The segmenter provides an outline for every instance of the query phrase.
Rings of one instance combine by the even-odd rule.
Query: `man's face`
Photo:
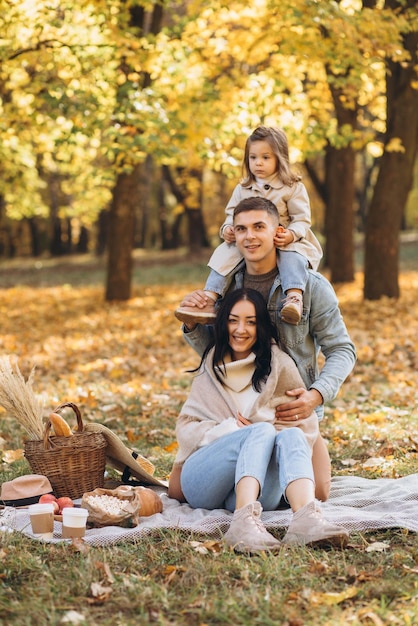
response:
[[[262,272],[266,263],[269,267],[264,272],[268,272],[276,266],[276,251],[274,243],[274,236],[276,231],[277,225],[272,217],[265,210],[253,210],[240,213],[234,218],[234,228],[236,243],[239,250],[248,264],[262,264]]]

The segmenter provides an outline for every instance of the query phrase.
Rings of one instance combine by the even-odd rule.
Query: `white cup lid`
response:
[[[38,503],[31,505],[28,507],[30,515],[37,514],[54,512],[54,507],[52,503]]]

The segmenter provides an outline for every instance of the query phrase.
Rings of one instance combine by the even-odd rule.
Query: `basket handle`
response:
[[[73,403],[67,402],[69,403],[64,403],[55,408],[53,412],[58,413],[62,409],[66,407],[72,408],[76,415],[77,421],[77,432],[83,432],[84,428],[81,416],[81,413],[77,405]],[[55,445],[53,441],[49,437],[52,424],[49,418],[46,422],[45,427],[44,438],[43,436],[44,449],[47,450]]]
[[[68,402],[60,404],[58,407],[55,408],[53,412],[58,414],[60,410],[65,408],[68,407],[72,408],[75,413],[77,421],[77,428],[76,432],[83,432],[84,428],[80,410],[76,404],[69,402]]]

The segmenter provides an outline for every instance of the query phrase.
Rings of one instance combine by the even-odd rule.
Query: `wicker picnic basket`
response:
[[[30,440],[25,442],[24,453],[34,473],[44,475],[49,479],[56,497],[68,496],[73,499],[81,498],[84,493],[104,486],[104,475],[106,460],[106,440],[102,433],[85,432],[79,408],[74,403],[63,403],[53,411],[57,413],[66,407],[70,407],[75,413],[77,420],[77,430],[70,436],[54,436],[50,434],[52,424],[49,419],[46,424],[43,440]]]

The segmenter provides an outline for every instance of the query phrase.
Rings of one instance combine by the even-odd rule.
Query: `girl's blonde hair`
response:
[[[249,165],[249,155],[251,146],[254,142],[261,141],[266,141],[269,145],[276,158],[276,171],[282,182],[286,185],[291,186],[303,178],[298,174],[292,171],[289,160],[289,148],[286,134],[282,129],[273,127],[260,126],[253,131],[251,135],[247,138],[242,168],[243,179],[241,185],[248,188],[255,180],[255,176],[251,173]]]

